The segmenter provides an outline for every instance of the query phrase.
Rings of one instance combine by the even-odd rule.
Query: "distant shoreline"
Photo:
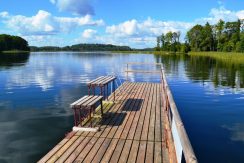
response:
[[[32,51],[28,51],[16,50],[9,50],[7,51],[0,51],[0,53],[7,54],[13,54],[24,53],[28,53]]]

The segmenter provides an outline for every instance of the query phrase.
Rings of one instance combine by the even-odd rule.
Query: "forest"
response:
[[[157,45],[155,49],[157,51],[166,51],[177,52],[200,51],[207,51],[230,52],[244,52],[244,20],[239,20],[232,22],[226,22],[220,19],[217,24],[211,25],[208,22],[204,25],[200,25],[198,24],[194,26],[187,32],[184,43],[181,43],[179,39],[180,37],[180,32],[171,32],[171,31],[167,33],[157,37]]]
[[[29,51],[30,49],[28,45],[28,42],[24,39],[18,36],[13,36],[5,34],[1,34],[0,37],[0,52],[3,51]]]

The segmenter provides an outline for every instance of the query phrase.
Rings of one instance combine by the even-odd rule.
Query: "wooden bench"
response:
[[[103,109],[102,102],[103,96],[98,96],[88,95],[81,98],[74,102],[70,105],[71,107],[74,111],[74,121],[75,125],[73,128],[73,130],[92,131],[97,131],[92,128],[92,122],[90,119],[90,128],[84,127],[81,124],[81,122],[85,120],[87,118],[91,119],[91,116],[93,112],[94,114],[97,104],[100,104],[101,106],[101,114],[103,118]]]
[[[115,102],[115,84],[116,76],[108,75],[110,76],[101,76],[87,83],[88,88],[88,92],[90,96],[92,90],[93,94],[94,95],[95,95],[95,91],[96,87],[100,87],[100,93],[101,97],[103,95],[105,101],[106,96],[107,98],[108,96],[108,87],[111,82],[113,89],[112,87],[114,94],[114,99],[113,99]],[[106,88],[106,92],[105,90]]]

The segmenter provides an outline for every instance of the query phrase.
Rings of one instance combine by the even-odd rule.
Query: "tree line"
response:
[[[31,51],[131,51],[132,49],[130,47],[126,46],[119,46],[108,44],[77,44],[75,45],[62,47],[50,46],[39,47],[33,46],[29,47],[31,48]]]
[[[185,43],[179,42],[180,32],[171,32],[171,31],[167,33],[157,37],[157,45],[155,49],[157,51],[168,51],[177,52],[200,51],[208,51],[231,52],[244,52],[244,20],[239,20],[232,22],[226,22],[220,19],[217,24],[211,25],[208,22],[204,25],[200,25],[198,24],[192,27],[186,34]]]
[[[23,51],[29,51],[30,49],[28,45],[28,42],[24,39],[18,36],[14,36],[5,34],[1,34],[0,37],[0,51],[18,50]]]

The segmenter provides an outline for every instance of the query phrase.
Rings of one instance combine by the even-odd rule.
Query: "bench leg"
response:
[[[100,88],[100,96],[102,96],[103,92],[103,90],[101,86]]]
[[[113,88],[114,100],[115,102],[115,80],[113,80]]]
[[[77,125],[77,123],[76,116],[77,118],[76,114],[76,110],[77,109],[73,108],[74,112],[74,123],[76,127]]]
[[[88,94],[90,97],[90,86],[88,86]]]
[[[90,127],[92,127],[92,121],[91,116],[92,112],[91,109],[93,108],[90,108],[89,111],[89,115],[90,123]]]
[[[103,118],[103,105],[102,100],[100,101],[101,107],[101,115]]]
[[[109,93],[108,90],[108,84],[106,84],[107,90],[107,94],[106,99],[108,100]]]

